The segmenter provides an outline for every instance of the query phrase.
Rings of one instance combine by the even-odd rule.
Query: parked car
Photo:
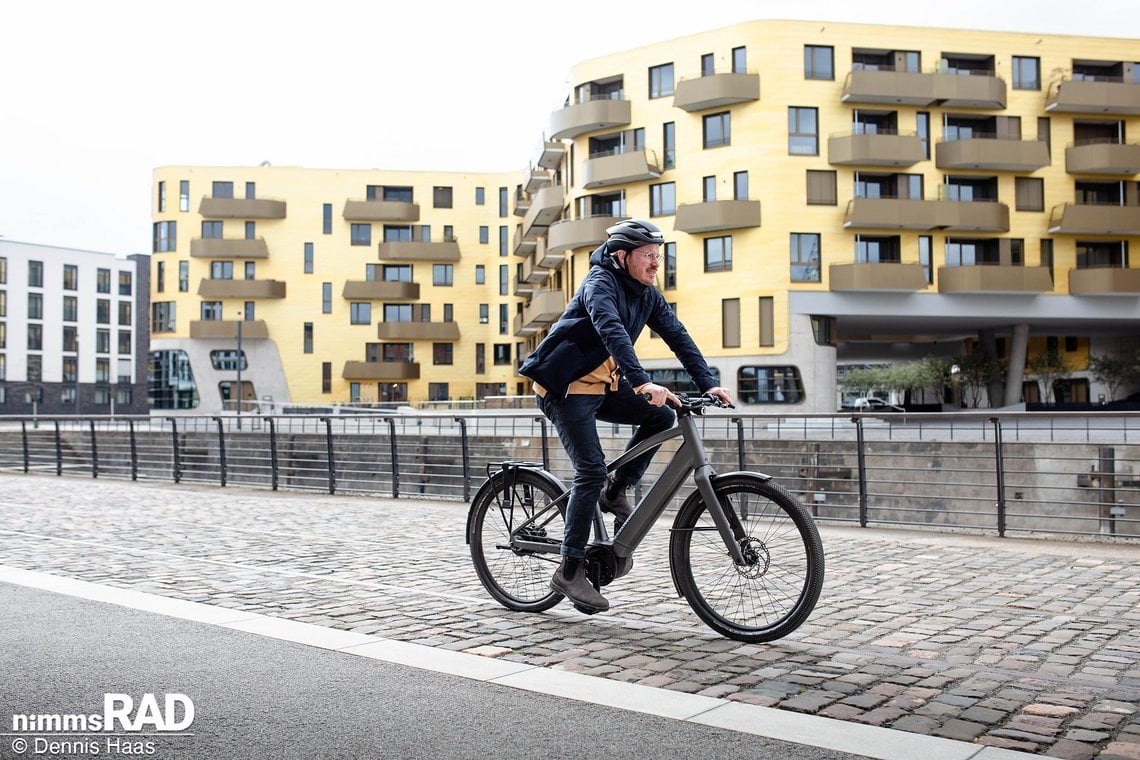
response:
[[[856,411],[867,412],[905,412],[905,408],[875,397],[861,397],[854,400],[853,407]]]

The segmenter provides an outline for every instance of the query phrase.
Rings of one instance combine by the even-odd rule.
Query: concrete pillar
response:
[[[1011,339],[1008,368],[1005,387],[1004,406],[1011,406],[1019,402],[1024,375],[1024,369],[1027,357],[1027,351],[1029,328],[1027,324],[1014,325]]]

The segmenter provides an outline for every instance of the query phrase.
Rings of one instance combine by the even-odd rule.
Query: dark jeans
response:
[[[557,398],[550,394],[538,398],[538,406],[555,427],[575,471],[565,518],[565,531],[561,548],[562,555],[582,559],[589,541],[596,504],[607,477],[606,461],[597,431],[597,421],[638,426],[628,444],[627,449],[654,434],[672,427],[675,422],[675,414],[671,408],[652,406],[623,380],[616,391],[598,395],[573,395]],[[625,487],[639,483],[657,449],[653,449],[618,469],[614,476],[615,484]]]

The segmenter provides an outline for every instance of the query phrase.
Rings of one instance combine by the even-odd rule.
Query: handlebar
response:
[[[705,393],[697,394],[675,393],[681,402],[679,406],[672,403],[667,404],[683,413],[690,413],[701,414],[705,408],[711,407],[724,408],[735,408],[734,405],[724,403],[717,397]],[[648,400],[652,396],[646,392],[641,395]]]

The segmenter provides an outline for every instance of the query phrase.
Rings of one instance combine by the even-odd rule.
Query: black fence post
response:
[[[867,475],[863,421],[861,417],[856,417],[851,419],[856,424],[857,444],[857,461],[859,492],[859,521],[860,527],[867,527],[868,521],[868,496]]]
[[[336,490],[336,473],[334,449],[330,417],[322,417],[326,428],[326,444],[328,471],[328,489],[330,494],[335,494]]]
[[[30,458],[29,445],[26,425],[26,421],[21,420],[21,432],[23,452],[23,470],[25,474],[28,474],[30,470]]]
[[[130,458],[131,481],[137,481],[138,471],[138,457],[134,419],[128,419]]]
[[[219,448],[219,468],[220,486],[224,488],[227,484],[227,460],[225,446],[224,427],[222,418],[218,415],[213,418],[216,422],[218,430]]]
[[[744,448],[744,442],[743,419],[736,416],[736,418],[731,418],[731,422],[735,423],[737,429],[738,463],[738,470],[745,471],[746,467]]]
[[[273,491],[278,490],[279,484],[279,467],[275,418],[273,417],[267,417],[270,435],[271,476],[271,487]]]
[[[62,446],[59,420],[53,420],[56,458],[56,472],[57,476],[61,476],[63,467],[62,458]]]
[[[395,424],[395,419],[391,417],[386,418],[389,428],[391,465],[392,487],[392,498],[399,498],[399,480],[398,459]]]
[[[535,419],[539,422],[540,427],[542,458],[543,468],[549,471],[550,465],[547,426],[547,422],[545,417],[536,417]]]
[[[95,424],[94,419],[89,419],[90,442],[91,448],[91,456],[92,478],[97,480],[98,476],[98,459]]]
[[[1006,516],[1007,507],[1005,495],[1005,481],[1004,458],[1001,423],[999,418],[995,417],[990,419],[994,426],[995,436],[996,476],[997,502],[997,527],[999,537],[1005,537],[1007,514]]]
[[[175,484],[180,483],[181,477],[181,465],[176,417],[168,417],[167,420],[171,423],[172,441],[173,469],[173,478]]]
[[[470,501],[469,459],[470,458],[468,441],[466,423],[466,419],[457,416],[455,420],[459,423],[461,434],[462,479],[463,487],[463,495],[464,501]]]

